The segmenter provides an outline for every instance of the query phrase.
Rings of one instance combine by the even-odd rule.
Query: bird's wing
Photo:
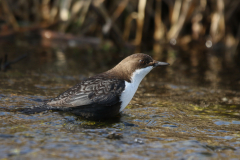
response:
[[[74,107],[93,104],[106,105],[112,105],[118,102],[119,101],[119,97],[121,93],[125,88],[125,84],[124,80],[113,79],[95,78],[89,78],[69,89],[47,103],[48,105],[62,107]]]

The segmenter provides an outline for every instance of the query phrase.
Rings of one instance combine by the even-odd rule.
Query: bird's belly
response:
[[[120,96],[120,100],[122,103],[120,107],[120,112],[127,106],[133,97],[138,87],[139,86],[135,84],[135,85],[132,83],[125,82],[125,89],[122,93],[121,98]]]
[[[72,108],[70,112],[78,116],[80,116],[87,119],[97,120],[110,118],[113,117],[114,117],[119,114],[120,106],[121,106],[121,102],[118,103],[110,106],[99,105],[95,104],[96,105],[89,105],[76,107]]]

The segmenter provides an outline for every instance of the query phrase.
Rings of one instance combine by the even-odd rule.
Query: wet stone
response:
[[[126,122],[124,122],[122,123],[126,126],[134,127],[138,127],[138,125]]]
[[[143,140],[139,138],[135,138],[134,141],[136,143],[143,144]]]
[[[106,138],[111,139],[122,139],[123,138],[123,134],[118,132],[112,132],[108,133],[108,134]]]
[[[11,138],[16,137],[14,135],[2,134],[0,134],[0,138]]]

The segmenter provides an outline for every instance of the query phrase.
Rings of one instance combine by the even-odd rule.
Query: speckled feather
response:
[[[52,110],[67,111],[71,112],[76,115],[89,119],[93,119],[94,120],[107,118],[116,116],[119,112],[121,104],[120,100],[120,96],[122,92],[125,88],[125,81],[117,79],[109,79],[100,75],[98,75],[87,79],[83,81],[69,89],[58,96],[46,102],[42,105],[24,109],[21,112],[28,114],[31,114],[41,112],[48,110]]]
[[[107,79],[101,76],[97,76],[99,77],[90,78],[85,80],[69,89],[61,94],[57,97],[46,103],[51,106],[66,107],[74,107],[86,105],[99,104],[103,104],[107,106],[113,105],[119,101],[119,97],[121,93],[124,89],[125,88],[125,84],[124,80],[114,79]]]

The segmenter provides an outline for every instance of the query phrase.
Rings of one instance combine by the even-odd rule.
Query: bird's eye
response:
[[[140,64],[144,65],[148,64],[148,62],[144,60],[140,60],[140,62],[139,60]]]
[[[146,61],[142,60],[138,61],[141,63],[139,64],[145,65],[146,63]]]

